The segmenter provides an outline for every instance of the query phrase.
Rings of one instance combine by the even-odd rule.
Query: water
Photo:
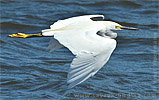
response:
[[[60,99],[93,99],[97,100],[104,99],[115,100],[113,99],[124,100],[157,100],[159,95],[159,71],[158,56],[159,52],[158,48],[159,38],[159,2],[146,0],[141,1],[137,0],[131,1],[132,0],[126,1],[120,0],[116,1],[102,0],[92,0],[88,1],[80,0],[66,0],[68,1],[59,0],[1,0],[0,6],[1,12],[1,20],[0,18],[1,27],[0,34],[1,32],[0,44],[1,48],[0,52],[1,74],[1,94],[0,98],[3,100],[44,100],[51,99],[49,100]],[[140,31],[119,31],[117,40],[118,44],[109,61],[96,75],[79,85],[69,90],[68,91],[66,81],[68,69],[71,62],[74,57],[69,50],[65,48],[58,50],[53,53],[46,51],[50,38],[51,37],[35,38],[29,38],[25,39],[19,38],[14,38],[6,37],[10,34],[19,32],[32,33],[40,32],[42,29],[46,29],[57,20],[68,18],[74,16],[83,15],[86,14],[103,14],[107,20],[112,20],[126,26],[130,26],[140,28]]]

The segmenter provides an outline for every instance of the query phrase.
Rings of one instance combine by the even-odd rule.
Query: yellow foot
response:
[[[15,33],[17,34],[7,35],[10,37],[15,37],[26,38],[28,36],[26,34],[22,33]]]
[[[42,37],[42,34],[41,33],[33,34],[29,34],[19,33],[15,33],[17,34],[7,35],[10,37],[17,37],[22,38],[35,37]]]

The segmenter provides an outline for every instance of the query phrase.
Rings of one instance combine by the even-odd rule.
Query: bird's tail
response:
[[[56,30],[50,29],[44,29],[46,30],[42,30],[42,35],[45,36],[53,36],[54,35],[54,31]]]

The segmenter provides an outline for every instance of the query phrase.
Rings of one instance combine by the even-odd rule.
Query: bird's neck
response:
[[[113,39],[117,37],[117,33],[115,33],[109,30],[110,31],[106,30],[100,30],[102,31],[98,31],[97,34],[97,35],[107,38],[113,38]]]

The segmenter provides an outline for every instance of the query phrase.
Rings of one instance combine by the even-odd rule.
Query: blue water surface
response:
[[[1,25],[0,34],[0,48],[1,80],[0,84],[1,84],[0,96],[1,100],[57,100],[61,99],[90,100],[100,100],[104,99],[109,100],[158,100],[159,96],[159,55],[159,1],[141,0],[127,0],[129,1],[121,0],[71,0],[4,0],[0,0],[0,27]],[[32,38],[14,38],[6,37],[10,34],[19,32],[32,33],[40,32],[44,29],[48,29],[55,21],[75,16],[84,15],[88,15],[91,14],[103,14],[107,20],[111,20],[123,25],[139,28],[139,31],[133,31],[127,30],[118,32],[117,42],[118,44],[109,61],[96,75],[71,89],[67,89],[67,75],[71,61],[74,57],[70,51],[66,48],[60,49],[52,53],[45,51],[48,45],[51,37]]]

